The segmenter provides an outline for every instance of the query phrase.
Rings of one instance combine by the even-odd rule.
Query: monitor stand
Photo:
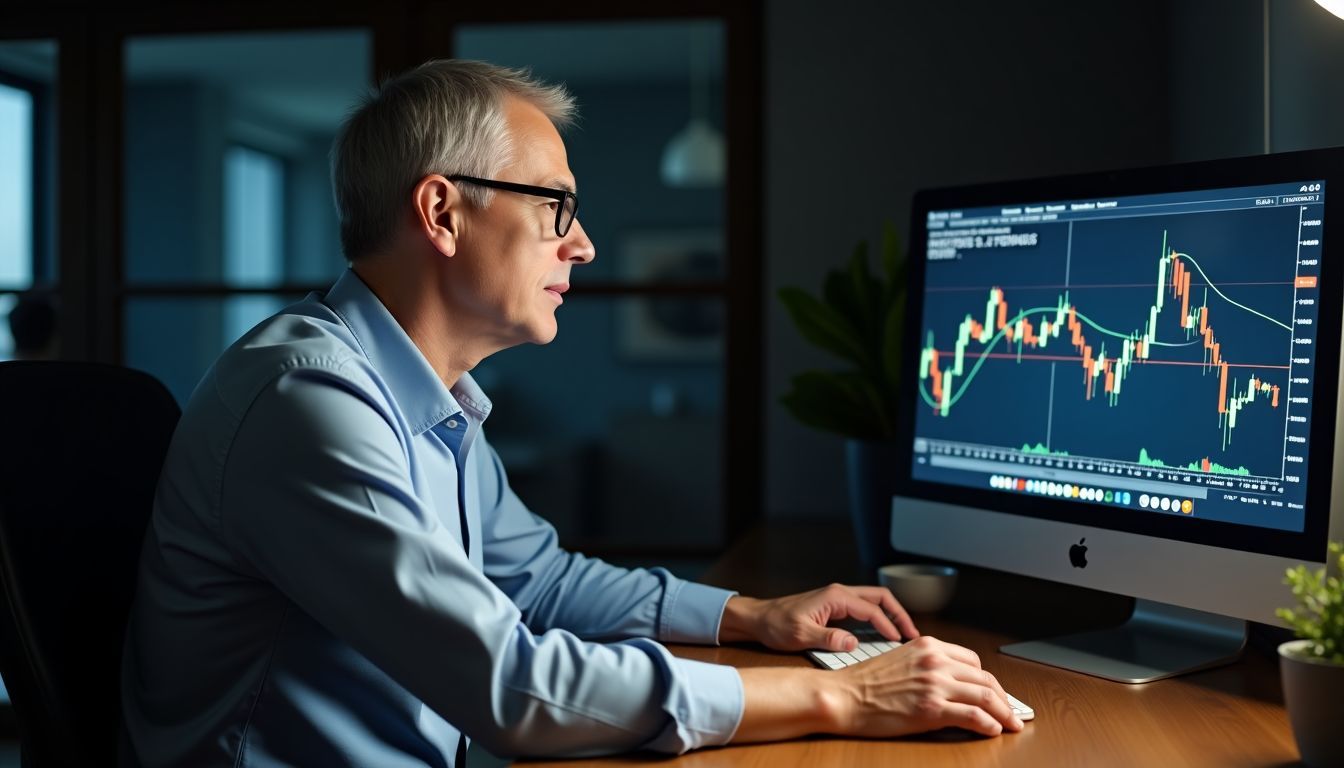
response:
[[[1139,599],[1130,618],[1118,627],[1049,639],[1004,645],[1000,650],[1006,654],[1123,683],[1142,683],[1231,663],[1238,659],[1246,643],[1247,631],[1245,621],[1157,602]]]

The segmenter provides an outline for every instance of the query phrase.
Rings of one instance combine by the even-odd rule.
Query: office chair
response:
[[[0,593],[0,671],[10,693],[19,730],[22,763],[25,767],[115,765],[120,744],[120,667],[125,628],[134,589],[142,537],[150,515],[155,486],[180,411],[171,394],[150,374],[100,363],[52,362],[0,362]]]

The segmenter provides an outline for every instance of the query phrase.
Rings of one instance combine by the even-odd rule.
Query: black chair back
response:
[[[115,765],[119,752],[121,654],[142,541],[165,454],[181,410],[163,384],[144,372],[103,364],[47,361],[0,363],[0,587],[0,670],[10,694],[20,734],[24,766]]]

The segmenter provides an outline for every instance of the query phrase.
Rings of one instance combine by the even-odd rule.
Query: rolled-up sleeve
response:
[[[406,432],[359,371],[333,364],[292,369],[267,386],[244,413],[226,457],[217,525],[240,567],[270,582],[292,602],[391,676],[421,701],[491,751],[503,755],[588,755],[646,747],[672,752],[726,742],[737,728],[742,706],[741,680],[734,669],[674,658],[656,641],[633,639],[605,645],[587,641],[559,626],[535,633],[515,601],[472,564],[457,541],[412,486]],[[652,628],[667,639],[705,639],[719,593],[651,571],[639,576],[596,568],[593,561],[550,564],[563,584],[570,568],[584,589],[567,594],[572,598],[608,586],[653,595]],[[634,636],[642,626],[595,618],[598,634]],[[566,596],[563,588],[532,602],[531,610]],[[544,607],[558,618],[565,609]]]

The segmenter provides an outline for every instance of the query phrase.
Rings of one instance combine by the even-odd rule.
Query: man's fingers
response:
[[[912,639],[921,636],[908,613],[900,604],[888,588],[879,586],[864,586],[854,588],[857,593],[866,600],[880,606],[893,623],[904,639]],[[887,638],[895,640],[902,638],[896,637]]]
[[[847,606],[847,611],[850,617],[863,621],[867,621],[885,637],[894,641],[898,641],[902,638],[897,628],[878,605],[863,601],[859,601]]]
[[[820,645],[831,652],[848,652],[854,650],[858,644],[857,638],[851,633],[839,628],[826,629]]]
[[[887,588],[879,587],[881,594],[881,606],[886,613],[891,616],[896,626],[906,639],[914,639],[921,635],[905,608],[901,605]]]
[[[890,591],[884,587],[865,585],[849,587],[858,595],[869,602],[880,605],[883,599],[883,595],[891,595]]]
[[[927,641],[934,644],[933,649],[943,654],[950,662],[944,666],[944,671],[960,682],[984,687],[993,691],[1011,713],[1011,707],[1008,703],[1007,695],[995,676],[982,668],[978,655],[969,649],[929,637]]]
[[[1006,729],[1016,731],[1023,727],[1020,721],[1012,711],[1006,700],[992,688],[981,684],[967,683],[956,680],[948,683],[946,687],[948,701],[974,706],[986,712]]]
[[[1006,693],[995,676],[983,669],[959,662],[954,661],[953,665],[948,670],[954,678],[962,682],[985,686],[991,688],[1004,703],[1008,704]]]
[[[1002,733],[1003,725],[979,707],[955,702],[948,702],[945,706],[937,725],[943,727],[951,726],[958,727],[987,736],[997,736]]]

